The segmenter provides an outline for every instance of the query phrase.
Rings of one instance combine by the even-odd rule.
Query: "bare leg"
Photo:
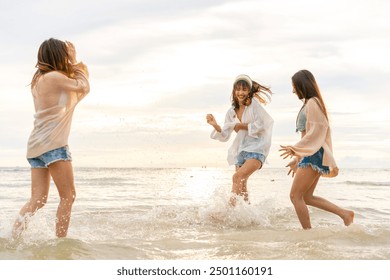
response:
[[[315,189],[320,176],[320,174],[311,168],[298,168],[293,181],[292,187],[290,193],[290,199],[293,204],[299,220],[304,230],[305,229],[310,229],[311,225],[309,213],[304,197],[305,193],[311,188]]]
[[[321,197],[313,195],[317,183],[316,183],[312,185],[312,187],[305,193],[304,198],[306,204],[338,215],[341,219],[343,219],[345,225],[348,226],[353,223],[354,216],[354,212],[349,210],[344,209]]]
[[[72,206],[75,199],[76,193],[75,189],[73,173],[73,169],[71,161],[59,161],[54,163],[49,166],[49,171],[55,183],[60,197],[60,201],[59,205],[57,209],[56,232],[56,237],[66,237],[70,221]]]
[[[247,181],[250,175],[254,173],[257,170],[261,168],[262,164],[261,162],[255,159],[248,159],[240,168],[236,168],[236,171],[233,177],[232,193],[233,193],[237,195],[243,196],[245,201],[249,201],[248,200]],[[233,206],[235,206],[236,201],[234,196],[230,200],[230,204]]]
[[[320,177],[320,174],[316,171],[309,167],[307,168],[298,168],[296,173],[294,179],[290,194],[290,198],[293,204],[300,222],[304,229],[310,229],[311,225],[310,218],[308,210],[307,205],[310,205],[318,208],[335,214],[339,216],[343,219],[345,225],[350,225],[353,221],[354,213],[351,211],[343,209],[328,201],[320,197],[313,196],[316,187]]]
[[[44,168],[31,168],[31,197],[29,201],[20,209],[19,213],[19,217],[14,223],[12,234],[14,238],[18,238],[21,234],[27,227],[27,219],[36,213],[36,211],[43,207],[47,203],[48,194],[50,186],[50,175],[48,169]]]

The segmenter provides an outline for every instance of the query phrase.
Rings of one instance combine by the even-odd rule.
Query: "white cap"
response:
[[[234,83],[235,84],[239,81],[241,80],[246,81],[249,85],[251,89],[252,87],[252,82],[251,78],[247,75],[243,74],[239,75],[238,75],[235,80]]]

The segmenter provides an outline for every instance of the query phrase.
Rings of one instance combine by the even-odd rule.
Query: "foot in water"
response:
[[[27,222],[26,217],[19,215],[19,216],[16,220],[13,227],[12,234],[12,238],[15,239],[15,240],[20,238],[22,234],[27,228]]]
[[[223,212],[222,211],[218,212],[210,213],[209,216],[212,220],[223,222],[226,221],[227,217],[227,216],[226,212]]]
[[[354,212],[352,211],[346,210],[344,216],[342,218],[344,222],[345,225],[348,226],[352,224],[354,220]]]

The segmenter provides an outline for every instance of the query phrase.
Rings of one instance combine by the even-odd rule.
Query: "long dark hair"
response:
[[[299,99],[304,99],[306,101],[312,98],[316,101],[322,111],[328,120],[328,116],[325,104],[322,97],[317,83],[313,75],[310,71],[306,70],[300,70],[292,76],[292,82],[295,89],[297,95]]]
[[[235,91],[241,88],[245,90],[246,89],[250,89],[247,99],[246,98],[244,106],[245,105],[247,106],[251,104],[253,96],[254,97],[261,103],[266,104],[270,102],[271,98],[272,92],[269,87],[264,86],[252,80],[252,87],[250,88],[250,84],[247,81],[243,80],[239,80],[233,85],[232,96],[232,105],[235,109],[239,109],[239,102],[235,95]]]
[[[52,71],[59,71],[63,73],[69,77],[73,77],[74,71],[69,59],[68,47],[66,43],[57,39],[51,38],[44,41],[40,46],[38,51],[36,67],[37,69],[32,79],[31,86],[33,87],[36,83],[38,78],[42,75]]]

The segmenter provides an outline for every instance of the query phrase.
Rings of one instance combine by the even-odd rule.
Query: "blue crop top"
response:
[[[301,132],[305,131],[306,127],[306,123],[307,119],[305,110],[305,106],[304,104],[300,111],[297,118],[296,125],[296,132]]]

